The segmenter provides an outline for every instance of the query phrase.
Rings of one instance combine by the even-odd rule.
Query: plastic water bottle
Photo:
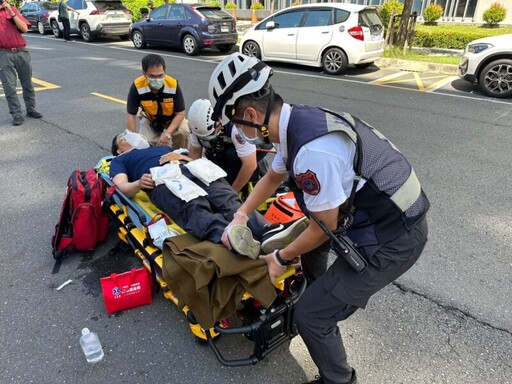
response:
[[[87,328],[82,328],[82,335],[80,338],[80,344],[87,360],[90,363],[96,363],[101,361],[104,357],[104,353],[100,342],[98,337],[96,333],[92,332]]]

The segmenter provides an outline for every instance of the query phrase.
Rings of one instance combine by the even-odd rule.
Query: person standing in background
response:
[[[17,78],[19,77],[23,91],[23,97],[28,117],[40,119],[43,115],[35,110],[35,95],[32,80],[32,76],[31,57],[26,46],[26,41],[21,34],[28,31],[30,24],[19,12],[16,7],[12,6],[6,1],[0,1],[0,76],[10,113],[13,117],[13,125],[16,126],[23,124],[24,120],[22,114],[21,107],[16,91]]]
[[[59,21],[62,23],[64,31],[63,32],[63,36],[66,42],[67,42],[71,41],[70,34],[70,25],[68,9],[70,11],[74,11],[74,9],[66,4],[67,0],[60,0],[58,4],[58,13]]]

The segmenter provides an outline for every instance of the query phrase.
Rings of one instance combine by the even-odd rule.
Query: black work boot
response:
[[[18,126],[23,124],[24,120],[22,116],[14,116],[13,119],[13,123],[11,123],[15,126]]]
[[[324,384],[324,382],[321,376],[315,376],[315,379],[303,384]],[[342,384],[355,384],[357,383],[357,379],[355,370],[353,370],[351,378],[348,382],[344,383],[339,383]]]

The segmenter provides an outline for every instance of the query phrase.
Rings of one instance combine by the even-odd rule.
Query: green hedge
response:
[[[413,42],[413,46],[420,47],[430,47],[456,49],[463,49],[470,42],[476,39],[491,36],[512,33],[512,27],[490,28],[475,26],[449,25],[444,25],[430,26],[417,24]]]
[[[132,11],[132,21],[135,22],[141,19],[142,17],[141,13],[140,12],[140,8],[148,8],[148,0],[122,0],[122,2],[126,7]],[[164,0],[152,0],[153,2],[154,7],[156,8],[164,4]],[[176,1],[169,1],[169,3],[173,3]]]

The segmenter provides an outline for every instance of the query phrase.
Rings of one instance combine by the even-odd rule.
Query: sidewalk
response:
[[[398,70],[416,72],[432,72],[450,75],[457,75],[458,66],[451,64],[440,64],[427,62],[423,62],[399,59],[385,58],[381,58],[374,63],[379,67],[384,68],[394,68]],[[250,20],[237,20],[237,32],[239,33],[239,37],[248,29],[253,25]],[[456,50],[433,49],[428,49],[434,54],[438,54],[458,56],[462,55],[462,51]],[[418,48],[418,50],[424,50],[419,48]]]

